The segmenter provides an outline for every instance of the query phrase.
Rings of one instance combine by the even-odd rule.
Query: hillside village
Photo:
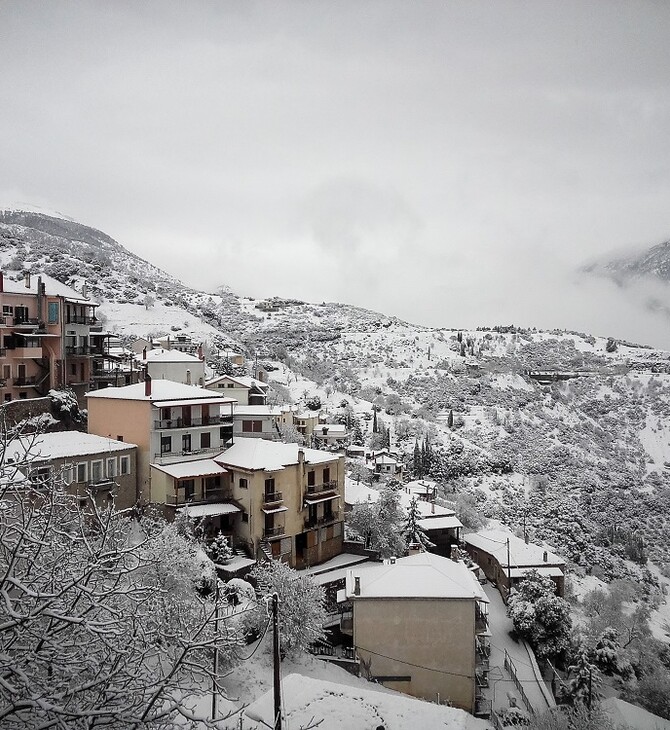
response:
[[[2,456],[4,492],[62,488],[80,510],[102,512],[111,505],[140,522],[150,514],[190,530],[211,559],[218,578],[237,595],[260,587],[256,572],[279,561],[321,592],[324,608],[317,634],[299,661],[310,661],[308,682],[294,673],[284,679],[285,711],[294,726],[337,713],[324,697],[339,693],[352,715],[374,706],[388,729],[402,717],[426,717],[427,726],[480,728],[527,725],[559,704],[585,702],[584,672],[601,676],[605,710],[622,723],[633,704],[645,705],[644,675],[667,687],[668,607],[665,592],[670,576],[668,497],[670,379],[667,353],[583,334],[498,327],[479,330],[430,330],[353,308],[278,299],[254,300],[192,292],[138,266],[131,281],[120,278],[128,263],[114,242],[86,244],[96,255],[81,260],[73,242],[59,260],[50,262],[41,245],[22,244],[21,271],[16,270],[18,223],[12,222],[2,250],[2,405],[5,433]],[[220,703],[243,728],[272,724],[272,704],[261,692],[232,703],[227,697],[245,693],[232,671],[229,695]],[[522,627],[528,585],[566,617],[565,626],[542,627],[556,645]],[[624,608],[612,609],[609,666],[602,657],[604,631],[592,607],[597,598],[603,615],[608,584],[624,596]],[[577,635],[596,647],[576,670]],[[670,727],[659,706],[647,701],[657,727]],[[104,275],[99,256],[114,257],[113,274]],[[49,245],[65,225],[47,221]],[[642,655],[645,641],[658,655]]]

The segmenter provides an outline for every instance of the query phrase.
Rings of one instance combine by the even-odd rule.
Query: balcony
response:
[[[40,327],[40,321],[36,318],[29,318],[17,317],[15,316],[13,320],[13,326],[21,329],[29,328],[31,329]]]
[[[339,512],[333,512],[328,515],[325,515],[321,517],[316,519],[312,519],[306,518],[304,521],[304,529],[308,530],[313,529],[331,524],[339,520]]]
[[[283,501],[283,497],[282,492],[272,492],[270,493],[265,493],[263,496],[263,504],[266,505],[274,504]]]
[[[38,378],[35,376],[25,376],[23,377],[18,377],[13,379],[13,385],[18,386],[33,386],[37,384]]]
[[[264,538],[273,538],[278,537],[285,534],[285,526],[275,526],[273,527],[265,527],[263,533]]]
[[[163,430],[194,427],[204,427],[208,426],[232,424],[232,418],[228,416],[217,415],[213,415],[202,418],[196,418],[184,419],[180,417],[176,417],[171,419],[154,420],[154,430]]]
[[[337,491],[338,487],[338,483],[336,479],[316,485],[307,485],[307,494],[318,494],[324,492],[333,491]]]
[[[96,492],[101,491],[111,490],[117,486],[115,478],[110,477],[96,480],[90,480],[86,482],[86,489]]]
[[[158,463],[168,463],[177,460],[177,461],[184,460],[184,456],[190,459],[190,457],[207,458],[207,454],[220,454],[223,450],[222,446],[194,449],[183,451],[179,450],[155,453],[153,455],[153,460]]]
[[[66,324],[72,324],[95,325],[98,321],[96,317],[92,316],[76,315],[71,315],[66,318]]]
[[[477,606],[475,614],[475,632],[480,633],[488,631],[488,616]]]
[[[66,355],[73,356],[87,356],[93,353],[91,346],[66,346],[65,349]]]
[[[210,488],[206,490],[205,494],[195,493],[187,498],[185,494],[181,499],[180,495],[170,494],[166,495],[165,501],[166,505],[173,507],[180,507],[188,505],[207,504],[222,502],[228,501],[232,499],[232,493],[227,487],[219,487],[217,488]]]

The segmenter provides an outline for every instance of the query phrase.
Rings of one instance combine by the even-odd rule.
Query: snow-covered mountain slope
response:
[[[599,261],[586,266],[584,270],[609,276],[620,282],[624,282],[644,277],[657,279],[666,282],[670,282],[670,240],[658,244],[646,250],[624,256]]]
[[[442,484],[444,498],[456,500],[462,492],[470,494],[487,516],[498,518],[516,528],[523,524],[575,563],[608,577],[641,570],[630,559],[641,560],[638,539],[643,538],[643,552],[670,570],[670,431],[666,425],[670,411],[670,362],[667,352],[573,332],[544,332],[514,327],[491,327],[470,331],[428,328],[355,307],[333,303],[311,303],[275,298],[260,300],[241,297],[225,287],[211,293],[195,291],[130,252],[105,234],[75,222],[40,213],[0,212],[0,261],[6,273],[18,276],[21,269],[45,272],[80,289],[86,281],[111,331],[137,335],[183,332],[217,347],[234,347],[269,364],[277,394],[299,403],[317,395],[333,417],[347,420],[366,437],[371,437],[374,409],[411,465],[415,443],[429,441],[432,453],[427,473]]]

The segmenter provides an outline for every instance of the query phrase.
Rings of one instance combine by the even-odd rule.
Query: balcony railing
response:
[[[26,318],[14,316],[14,327],[38,327],[40,323],[38,318]]]
[[[232,419],[230,416],[218,415],[213,415],[200,418],[196,418],[184,419],[180,417],[158,420],[154,421],[154,428],[158,430],[163,430],[180,428],[197,427],[232,424]]]
[[[93,316],[75,315],[71,315],[66,318],[66,323],[71,324],[76,324],[93,325],[97,323],[97,318]]]
[[[263,534],[265,538],[277,537],[283,535],[285,532],[285,526],[275,526],[273,527],[268,527],[264,528]]]
[[[484,613],[478,607],[475,614],[475,628],[476,632],[484,632],[488,630],[488,616]]]
[[[102,478],[97,480],[88,480],[86,483],[86,488],[93,491],[102,490],[108,490],[114,488],[116,484],[115,478],[111,477],[106,478]]]
[[[321,517],[316,519],[312,519],[306,518],[304,521],[304,529],[313,529],[319,527],[328,525],[339,520],[339,512],[332,512],[331,514],[327,515]]]
[[[200,504],[206,504],[222,502],[232,499],[232,492],[227,488],[223,487],[207,489],[204,495],[197,492],[187,498],[185,495],[171,494],[166,495],[165,501],[167,505],[175,507]]]
[[[321,492],[332,491],[336,491],[338,487],[338,483],[337,480],[331,480],[322,484],[308,485],[307,488],[307,494],[317,494]]]
[[[220,445],[216,447],[196,448],[189,450],[177,450],[166,452],[154,453],[153,459],[159,463],[164,463],[171,460],[180,459],[184,459],[184,457],[195,457],[204,458],[204,455],[213,453],[220,454],[223,449]]]
[[[282,492],[266,492],[263,496],[263,504],[270,504],[279,502],[283,501],[283,497]]]
[[[12,349],[11,352],[12,357],[19,359],[40,359],[43,355],[43,351],[41,346],[19,346]]]
[[[65,351],[66,355],[77,356],[84,356],[92,354],[92,348],[89,346],[66,346]]]
[[[13,384],[16,386],[31,386],[36,384],[38,379],[36,376],[25,376],[23,377],[18,377],[13,379]]]

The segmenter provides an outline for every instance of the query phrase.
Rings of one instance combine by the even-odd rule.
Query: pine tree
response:
[[[595,666],[589,660],[588,652],[584,646],[581,646],[575,658],[574,663],[568,668],[569,674],[573,675],[568,684],[568,692],[574,704],[582,703],[590,707],[592,703],[598,699],[599,695],[597,689],[600,684],[600,674]]]
[[[416,497],[413,497],[409,505],[407,519],[405,524],[404,533],[405,540],[408,548],[419,547],[425,551],[434,546],[418,523],[421,517]]]
[[[453,428],[454,424],[454,417],[453,410],[450,410],[448,417],[448,426],[449,428]]]
[[[215,564],[224,564],[233,557],[234,554],[227,537],[219,530],[217,535],[207,549],[207,554]]]
[[[418,444],[418,440],[415,440],[415,443],[413,455],[413,474],[416,479],[419,479],[423,477],[423,467],[422,460],[421,451]]]
[[[373,425],[372,432],[374,433],[378,433],[378,424],[377,413],[377,409],[374,405],[373,408]]]

